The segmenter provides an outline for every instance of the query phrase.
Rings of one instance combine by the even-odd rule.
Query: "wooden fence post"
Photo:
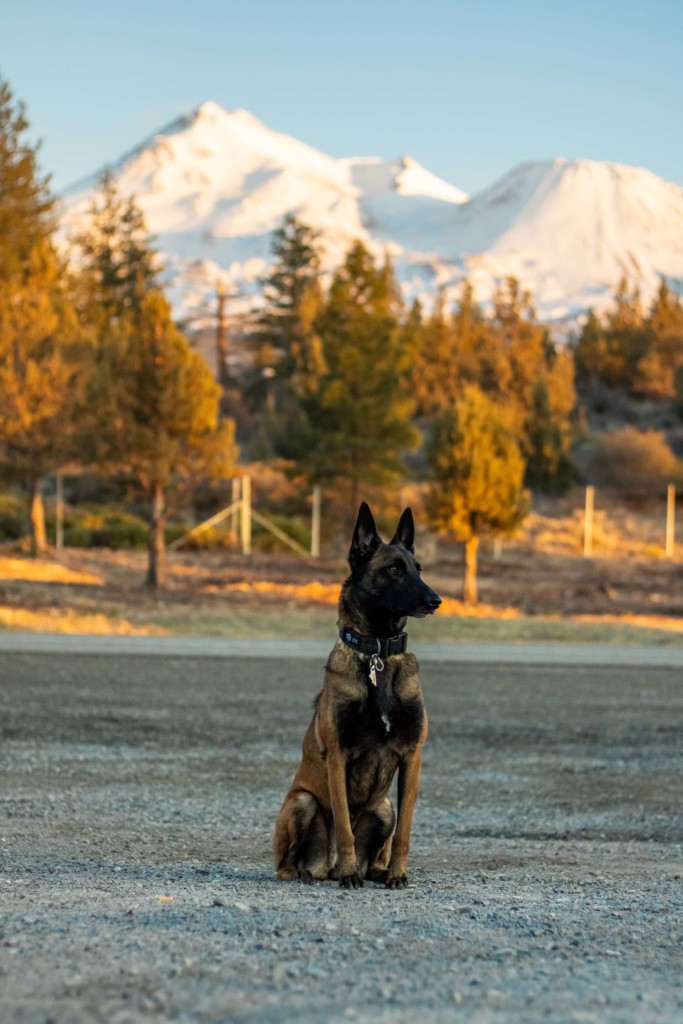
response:
[[[236,547],[238,542],[238,535],[240,511],[236,506],[231,514],[230,513],[229,523],[230,541],[232,545]],[[235,507],[239,501],[241,496],[241,477],[233,477],[231,484],[231,504]]]
[[[55,544],[57,550],[62,550],[64,545],[64,482],[62,473],[56,473],[56,506],[55,510],[56,522],[55,527],[56,531]]]
[[[586,487],[585,498],[584,533],[584,542],[583,553],[585,557],[591,557],[593,549],[593,526],[594,504],[594,488],[591,484]]]
[[[317,559],[320,555],[321,508],[321,489],[319,485],[313,486],[312,501],[311,540],[311,556]]]
[[[241,491],[242,495],[241,506],[241,533],[242,551],[244,555],[251,555],[252,530],[251,513],[251,481],[250,477],[245,475],[241,479]]]
[[[667,490],[667,511],[666,526],[665,557],[673,559],[675,546],[675,484],[669,484]]]

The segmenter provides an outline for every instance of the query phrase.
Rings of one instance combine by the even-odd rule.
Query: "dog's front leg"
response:
[[[407,867],[413,812],[418,793],[421,767],[421,751],[418,750],[406,756],[399,766],[398,785],[398,813],[396,830],[393,838],[391,855],[386,883],[387,887],[397,889],[407,886]]]
[[[347,889],[363,887],[363,882],[356,859],[354,836],[351,827],[346,784],[346,758],[340,749],[330,749],[327,755],[328,778],[331,804],[333,813],[336,841],[339,863],[339,885]]]

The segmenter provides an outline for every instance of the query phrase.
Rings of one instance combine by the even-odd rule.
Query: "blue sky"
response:
[[[100,167],[182,113],[211,98],[229,109],[245,107],[273,128],[288,133],[334,156],[408,154],[470,193],[486,186],[520,161],[560,156],[612,160],[646,167],[683,186],[683,60],[683,4],[666,0],[504,0],[348,0],[337,5],[310,0],[164,0],[120,0],[107,6],[71,0],[5,0],[0,9],[0,73],[26,103],[34,137],[43,139],[42,164],[58,190]]]

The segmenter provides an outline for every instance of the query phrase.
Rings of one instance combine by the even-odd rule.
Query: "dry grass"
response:
[[[0,628],[16,631],[61,633],[76,634],[137,635],[164,635],[165,630],[152,624],[135,626],[128,621],[100,613],[90,614],[79,614],[71,610],[47,609],[38,611],[0,606]]]
[[[103,585],[104,579],[102,575],[73,569],[59,563],[42,559],[35,559],[0,557],[0,581],[7,580],[13,580],[49,583],[79,584],[86,585]]]
[[[632,558],[664,558],[666,519],[664,504],[654,509],[630,507],[618,503],[612,494],[598,490],[595,495],[595,508],[593,526],[593,553],[597,557]],[[582,492],[553,503],[546,500],[538,503],[538,507],[530,513],[515,544],[534,552],[547,554],[578,555],[582,553],[584,532],[584,512],[582,504],[584,497]]]

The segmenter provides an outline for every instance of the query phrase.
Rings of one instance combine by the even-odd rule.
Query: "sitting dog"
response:
[[[420,577],[420,567],[414,556],[414,524],[411,509],[404,509],[391,542],[382,543],[369,505],[361,503],[348,557],[351,573],[342,586],[339,602],[339,637],[329,657],[323,687],[314,704],[315,711],[302,744],[303,757],[281,809],[275,829],[274,851],[277,876],[284,881],[336,879],[347,889],[362,887],[364,879],[381,882],[393,890],[406,886],[410,830],[419,784],[422,747],[428,732],[415,655],[406,652],[407,635],[403,630],[408,616],[421,617],[435,612],[442,600]],[[398,818],[387,792],[398,768]]]

